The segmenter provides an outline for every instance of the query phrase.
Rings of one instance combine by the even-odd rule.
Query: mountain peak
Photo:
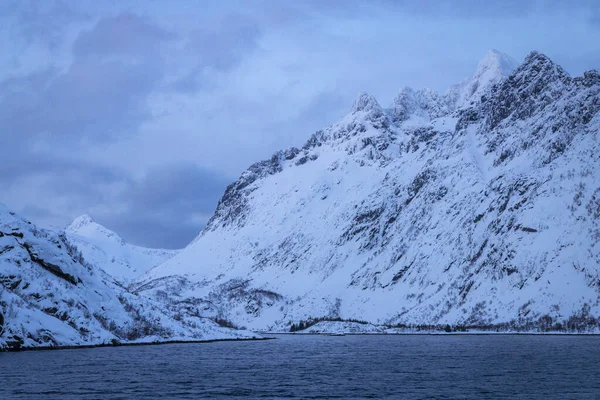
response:
[[[381,107],[375,98],[375,97],[365,92],[361,92],[357,97],[351,109],[351,113],[355,113],[361,111],[366,111],[368,112],[374,110],[382,111]]]
[[[85,214],[79,216],[74,219],[66,228],[66,230],[73,232],[77,232],[78,231],[82,228],[89,225],[94,224],[96,224],[94,220],[89,214],[85,213]]]
[[[537,75],[541,72],[546,75],[550,76],[553,75],[557,75],[563,78],[569,76],[567,72],[563,68],[557,64],[544,54],[537,51],[533,51],[527,55],[523,63],[519,68],[519,71],[533,71],[534,74]]]
[[[412,116],[416,116],[428,120],[449,114],[451,110],[448,103],[445,98],[432,89],[427,88],[416,90],[409,87],[404,87],[399,91],[398,95],[394,98],[391,111],[394,121],[399,122],[405,121]]]
[[[532,80],[542,80],[546,82],[552,81],[557,79],[563,81],[569,80],[569,75],[562,67],[555,63],[548,57],[544,54],[536,51],[533,51],[527,55],[523,63],[516,69],[514,78],[520,81],[528,82]]]
[[[524,64],[528,64],[532,63],[541,62],[547,63],[548,62],[552,63],[552,60],[544,54],[534,50],[535,51],[532,51],[527,55],[525,59]]]
[[[483,59],[481,59],[476,70],[475,77],[479,77],[491,72],[496,75],[508,76],[519,64],[515,59],[506,54],[494,49],[490,49],[486,54]]]
[[[479,62],[474,76],[450,88],[450,96],[455,99],[456,108],[462,108],[480,100],[481,96],[494,85],[505,79],[516,69],[519,64],[516,60],[506,54],[491,48]]]

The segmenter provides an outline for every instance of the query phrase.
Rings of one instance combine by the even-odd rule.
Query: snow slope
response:
[[[66,235],[69,241],[79,249],[87,262],[102,269],[121,283],[127,284],[153,267],[167,260],[176,254],[178,250],[152,249],[133,245],[128,243],[114,232],[95,222],[89,215],[85,214],[76,218],[70,225],[65,228]]]
[[[103,271],[86,263],[80,253],[69,243],[64,234],[41,229],[0,205],[0,349],[26,347],[94,345],[98,344],[186,340],[200,340],[253,337],[254,333],[223,328],[211,320],[183,313],[180,306],[175,310],[162,303],[147,299],[128,291]]]
[[[544,55],[533,52],[508,76],[511,58],[492,52],[480,64],[474,77],[441,95],[428,90],[403,90],[390,108],[382,108],[372,96],[362,93],[346,116],[333,125],[312,135],[303,147],[277,152],[271,159],[254,164],[228,187],[207,227],[188,247],[138,280],[135,289],[150,296],[162,296],[172,302],[183,301],[200,315],[222,315],[239,324],[262,330],[286,330],[295,321],[326,317],[364,320],[376,324],[443,324],[481,326],[503,324],[509,329],[537,329],[541,327],[572,330],[596,329],[600,312],[600,116],[600,75],[594,70],[574,79]]]

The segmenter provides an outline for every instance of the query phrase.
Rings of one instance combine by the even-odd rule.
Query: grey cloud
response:
[[[3,167],[0,171],[0,190],[3,202],[31,220],[42,225],[52,225],[61,228],[72,218],[93,208],[119,207],[118,200],[119,189],[131,185],[132,180],[126,173],[110,166],[103,166],[80,160],[75,161],[59,155],[41,154],[33,152],[20,152],[3,155]]]
[[[214,86],[209,81],[202,79],[203,70],[203,66],[195,66],[190,70],[182,76],[178,77],[170,84],[169,88],[175,91],[188,94],[192,94],[201,90],[208,89]]]
[[[399,11],[407,14],[431,17],[456,18],[471,18],[492,19],[522,17],[537,15],[549,15],[578,9],[591,10],[598,7],[598,2],[594,0],[582,0],[575,2],[568,0],[458,0],[449,1],[428,0],[379,0],[370,4],[384,6],[389,9]],[[363,1],[358,2],[364,5]]]
[[[271,147],[287,148],[293,145],[300,146],[317,130],[321,129],[333,123],[343,115],[348,112],[356,93],[350,94],[335,90],[323,92],[315,96],[312,101],[305,106],[294,119],[266,128],[271,132],[270,137],[277,138],[277,142]]]
[[[10,146],[17,151],[24,149],[31,144],[31,138],[35,135],[31,128],[35,123],[35,118],[33,117],[35,106],[39,101],[39,94],[57,73],[55,69],[47,69],[22,76],[12,77],[0,82],[0,121],[6,146]]]
[[[0,29],[0,33],[10,33],[3,41],[23,50],[24,57],[7,56],[0,60],[12,75],[0,76],[0,120],[1,138],[0,199],[37,222],[63,225],[84,211],[135,244],[178,248],[190,241],[213,211],[226,186],[235,179],[201,167],[202,165],[236,175],[246,166],[283,148],[300,145],[313,133],[345,114],[359,90],[371,91],[385,106],[401,85],[441,88],[469,75],[487,49],[493,46],[520,58],[534,47],[549,54],[572,71],[598,67],[598,1],[533,1],[436,1],[348,0],[285,2],[274,0],[210,2],[146,3],[121,2],[117,3],[50,1],[0,3],[0,26],[7,26],[2,18],[6,15],[15,29]],[[558,20],[570,28],[559,36],[555,29]],[[142,149],[129,161],[125,153]],[[22,72],[11,68],[25,62]]]
[[[82,32],[78,37],[73,46],[73,51],[76,57],[102,57],[110,55],[118,55],[128,57],[137,57],[144,58],[146,62],[149,57],[157,56],[161,43],[175,38],[174,34],[163,30],[148,19],[128,13],[99,20],[94,29]]]
[[[211,27],[205,27],[193,33],[187,45],[187,50],[198,54],[202,65],[213,67],[217,69],[224,70],[228,69],[240,62],[244,55],[252,51],[257,45],[257,39],[261,32],[256,22],[250,18],[239,15],[233,14],[227,16]]]
[[[70,6],[74,5],[61,0],[49,0],[43,1],[23,0],[5,0],[0,6],[0,15],[11,15],[14,17],[13,22],[13,28],[15,32],[19,32],[26,41],[39,41],[44,43],[53,49],[61,45],[64,39],[63,34],[72,23],[88,20],[90,16]]]
[[[596,0],[581,0],[577,1],[567,0],[454,0],[450,1],[430,0],[333,0],[325,2],[318,0],[308,0],[296,4],[295,11],[309,9],[308,14],[326,15],[345,18],[362,18],[371,14],[384,13],[395,13],[423,18],[450,19],[473,19],[492,20],[534,17],[545,15],[558,15],[577,10],[582,11],[590,16],[586,22],[594,24],[599,22],[600,3]],[[268,3],[273,6],[274,10],[285,10],[280,1],[272,0]],[[270,10],[271,15],[277,12]]]
[[[86,186],[90,186],[128,180],[127,175],[122,171],[113,167],[100,165],[82,160],[73,160],[59,154],[39,153],[30,150],[16,151],[3,154],[0,172],[0,188],[8,188],[13,185],[22,184],[29,176],[40,175],[45,175],[53,177],[52,187],[60,190],[77,192],[82,190]],[[77,180],[81,185],[73,185]]]
[[[162,68],[157,65],[132,64],[115,61],[102,61],[78,60],[71,67],[67,73],[57,76],[44,91],[39,103],[35,105],[33,116],[37,117],[31,129],[35,132],[49,131],[54,135],[72,138],[83,137],[101,140],[111,139],[124,134],[132,134],[143,120],[151,116],[145,102],[146,97],[158,83],[162,76]]]
[[[32,221],[38,221],[42,219],[47,220],[57,220],[63,218],[64,216],[57,213],[53,210],[48,208],[32,204],[26,204],[19,213]]]
[[[391,6],[396,6],[402,11],[413,14],[429,15],[449,17],[487,17],[492,18],[521,16],[533,12],[537,7],[540,1],[532,0],[504,0],[500,1],[462,0],[455,0],[451,2],[443,2],[432,0],[416,1],[388,2]]]
[[[191,241],[212,214],[220,197],[232,179],[194,165],[186,164],[165,166],[148,172],[145,178],[136,181],[123,171],[110,167],[46,156],[35,158],[30,156],[24,158],[14,157],[3,162],[3,168],[0,172],[0,188],[5,196],[13,192],[17,193],[26,181],[36,181],[35,193],[44,193],[44,198],[23,199],[18,211],[33,221],[45,220],[55,225],[65,225],[68,221],[85,212],[90,212],[98,222],[117,232],[127,240],[135,244],[154,247],[181,248]],[[123,187],[116,194],[106,190],[112,185]],[[57,203],[64,205],[57,209]],[[98,213],[91,210],[103,210]]]
[[[58,145],[68,140],[70,145],[81,140],[98,140],[103,141],[134,133],[142,122],[151,116],[146,104],[146,98],[159,84],[164,74],[164,67],[159,50],[160,43],[171,38],[169,34],[152,25],[144,19],[127,14],[100,20],[93,29],[81,33],[74,44],[74,59],[67,71],[48,70],[6,80],[0,86],[7,89],[0,99],[0,123],[8,132],[15,132],[14,139],[32,141],[41,134],[52,144]]]
[[[126,213],[119,213],[97,220],[120,233],[126,239],[145,246],[179,248],[188,244],[204,225],[205,221],[199,220],[198,216],[206,216],[207,220],[214,211],[218,201],[227,186],[232,180],[217,173],[189,164],[167,166],[150,171],[143,180],[134,183],[123,193],[122,198]]]
[[[154,248],[158,248],[177,249],[185,247],[199,232],[202,226],[189,221],[184,218],[172,220],[165,218],[160,218],[153,215],[133,214],[124,219],[118,215],[114,215],[104,218],[99,218],[93,216],[96,221],[115,231],[128,242],[147,247]]]
[[[185,48],[186,53],[197,60],[192,68],[188,72],[176,79],[171,85],[171,89],[186,93],[192,93],[202,90],[210,90],[215,88],[210,77],[207,73],[207,69],[213,69],[219,72],[226,72],[239,65],[242,60],[258,48],[258,41],[262,33],[256,19],[237,13],[232,13],[210,23],[203,24],[202,28],[191,33],[186,41]]]
[[[148,210],[154,210],[158,207],[162,207],[164,213],[169,214],[174,208],[181,212],[192,212],[196,211],[212,213],[220,196],[219,192],[223,192],[229,181],[212,171],[206,170],[194,165],[186,164],[184,165],[175,165],[162,167],[158,169],[149,171],[144,179],[133,187],[128,197],[136,207]]]

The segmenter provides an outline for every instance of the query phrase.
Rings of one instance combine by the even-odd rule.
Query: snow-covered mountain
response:
[[[86,263],[81,254],[67,239],[64,234],[37,228],[34,224],[20,217],[0,204],[0,349],[26,347],[79,345],[180,340],[200,340],[253,337],[253,333],[225,328],[208,319],[180,312],[169,308],[165,304],[150,300],[128,291],[106,273]]]
[[[509,56],[496,50],[491,49],[479,63],[474,76],[450,87],[446,96],[455,108],[463,108],[472,105],[472,103],[480,100],[482,96],[494,85],[499,83],[512,73],[511,72],[517,68],[519,64],[516,60]]]
[[[223,315],[237,323],[259,329],[284,329],[296,321],[327,317],[353,318],[375,323],[493,325],[501,324],[520,329],[598,329],[600,282],[600,75],[595,70],[575,79],[544,55],[534,52],[513,70],[513,59],[492,50],[480,64],[474,77],[453,87],[443,96],[429,90],[403,89],[389,108],[382,108],[372,96],[362,93],[346,116],[333,125],[312,135],[303,147],[277,152],[271,159],[254,164],[228,187],[207,227],[187,248],[143,276],[136,287],[140,292],[185,302],[187,307],[202,315]]]
[[[127,284],[132,280],[140,276],[153,267],[158,265],[175,255],[178,250],[153,249],[136,246],[128,243],[114,232],[97,223],[89,215],[85,214],[74,219],[72,223],[65,228],[66,235],[69,241],[77,247],[87,262],[102,269],[120,282]]]

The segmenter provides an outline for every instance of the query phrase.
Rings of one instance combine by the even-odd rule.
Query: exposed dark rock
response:
[[[81,280],[65,272],[58,266],[48,262],[38,257],[31,247],[28,243],[23,243],[23,246],[27,251],[32,261],[51,273],[58,277],[63,279],[74,285],[76,285],[81,282]]]

